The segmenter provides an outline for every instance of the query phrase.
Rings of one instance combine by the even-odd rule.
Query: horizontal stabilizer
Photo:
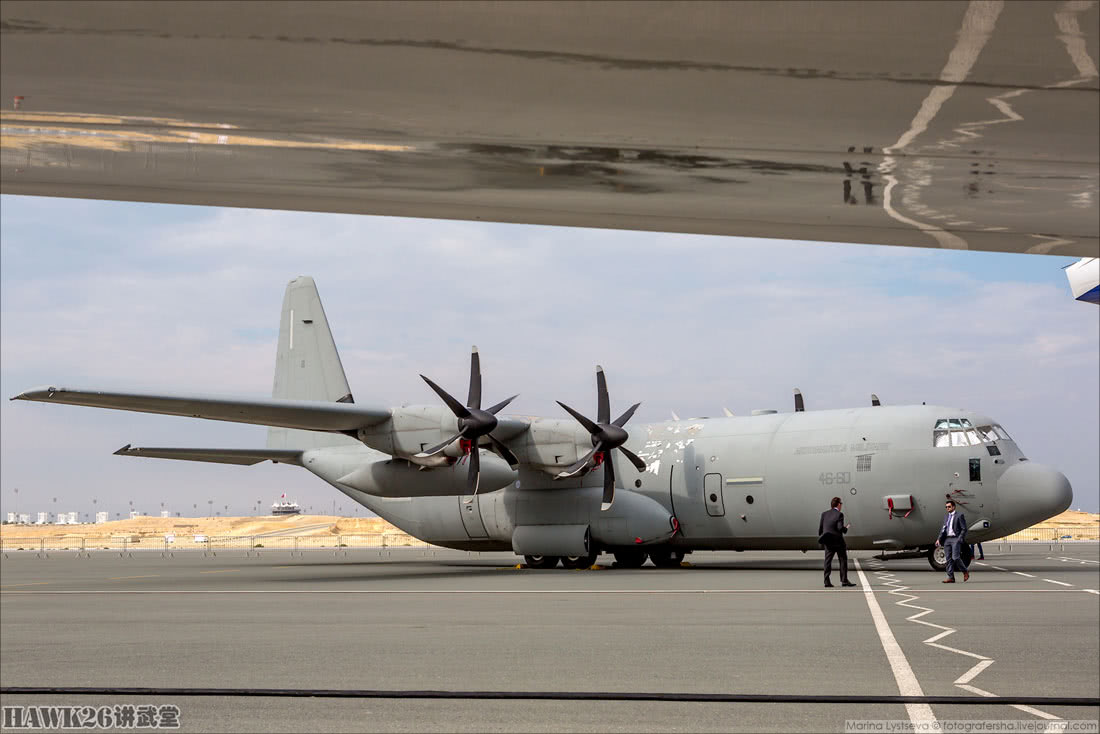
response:
[[[263,398],[240,398],[205,395],[122,393],[52,387],[43,387],[26,391],[10,399],[75,405],[170,415],[317,431],[346,432],[384,422],[391,414],[388,408],[370,407],[360,404]]]
[[[302,452],[298,450],[246,449],[194,448],[135,448],[128,444],[115,452],[114,455],[167,459],[243,465],[252,465],[269,460],[278,463],[300,465]]]

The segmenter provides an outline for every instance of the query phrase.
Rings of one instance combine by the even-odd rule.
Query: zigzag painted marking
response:
[[[907,621],[933,628],[939,632],[921,642],[932,647],[979,660],[954,681],[954,685],[963,690],[985,697],[996,698],[997,694],[970,685],[980,674],[995,663],[994,659],[981,654],[941,644],[939,641],[957,632],[958,629],[928,621],[922,618],[933,613],[934,609],[912,603],[921,597],[911,593],[910,587],[902,585],[897,575],[884,569],[881,561],[873,558],[868,564],[869,569],[878,577],[883,585],[893,587],[888,593],[893,596],[904,598],[894,604],[917,612],[905,618]],[[1044,731],[1055,732],[1064,731],[1067,721],[1058,716],[1026,705],[1009,704],[1015,709],[1052,722]]]

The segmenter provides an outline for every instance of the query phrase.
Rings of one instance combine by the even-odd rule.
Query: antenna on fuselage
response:
[[[795,412],[805,412],[805,407],[804,400],[802,394],[798,388],[794,388],[794,394]]]

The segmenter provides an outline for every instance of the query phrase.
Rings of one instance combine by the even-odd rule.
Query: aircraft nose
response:
[[[997,484],[999,500],[1004,516],[1030,525],[1047,519],[1068,509],[1072,501],[1072,489],[1067,477],[1052,467],[1025,461],[1011,467],[1000,477]]]

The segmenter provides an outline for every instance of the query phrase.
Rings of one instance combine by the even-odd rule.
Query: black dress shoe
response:
[[[824,588],[834,588],[834,585],[828,582],[827,581],[824,585]]]
[[[856,584],[849,582],[843,582],[841,585],[844,587],[854,587],[857,585]]]

